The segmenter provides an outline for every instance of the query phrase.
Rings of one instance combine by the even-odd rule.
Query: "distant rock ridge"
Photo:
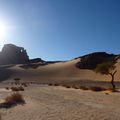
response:
[[[30,63],[46,63],[46,61],[45,61],[40,58],[33,58],[35,59],[30,59]]]
[[[28,65],[33,63],[37,63],[41,65],[53,64],[59,62],[65,62],[63,61],[45,61],[40,58],[29,59],[29,57],[26,51],[23,47],[21,47],[11,44],[5,44],[3,47],[1,52],[0,53],[0,65],[17,64],[28,64]],[[120,55],[109,54],[105,52],[97,52],[93,53],[90,54],[86,55],[85,55],[81,57],[75,58],[76,59],[81,58],[80,62],[77,63],[76,66],[77,67],[81,69],[94,69],[97,65],[98,64],[99,64],[106,61],[111,61],[111,60],[115,61],[115,60],[120,58]]]
[[[119,55],[109,54],[105,52],[97,52],[93,53],[80,57],[81,58],[80,62],[77,63],[76,66],[81,69],[95,69],[98,64],[108,61],[117,61],[115,60],[119,57],[117,56]]]

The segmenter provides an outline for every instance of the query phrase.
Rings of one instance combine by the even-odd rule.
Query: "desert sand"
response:
[[[119,120],[120,116],[120,106],[119,108],[120,102],[120,93],[114,93],[104,94],[107,92],[99,92],[85,91],[78,89],[78,90],[70,88],[70,89],[58,86],[56,87],[44,85],[29,85],[22,94],[23,94],[26,104],[22,105],[18,105],[11,108],[7,109],[4,108],[0,109],[0,112],[2,116],[2,120]],[[0,97],[4,98],[7,94],[10,94],[10,90],[9,93],[6,91],[0,91],[0,94],[4,94],[5,95]]]
[[[74,65],[81,59],[76,59],[70,61],[51,64],[43,66],[39,66],[36,68],[32,68],[30,67],[26,69],[27,68],[20,67],[24,65],[13,65],[1,66],[0,70],[1,76],[0,80],[4,80],[0,85],[0,102],[4,101],[5,97],[13,93],[11,92],[13,91],[7,90],[4,88],[12,86],[10,82],[14,82],[14,78],[20,78],[21,83],[22,82],[33,82],[35,83],[29,85],[25,89],[25,91],[21,92],[24,98],[26,103],[23,105],[19,105],[12,107],[8,109],[4,108],[0,108],[0,112],[2,117],[2,120],[119,120],[120,118],[120,93],[118,92],[112,93],[108,91],[98,92],[94,92],[89,90],[85,91],[80,89],[67,88],[60,86],[49,86],[46,84],[51,83],[67,83],[82,84],[89,85],[93,82],[94,86],[99,85],[97,86],[105,85],[111,87],[110,82],[109,84],[110,78],[111,77],[104,75],[96,74],[94,71],[90,70],[85,70],[79,69]],[[118,71],[118,72],[115,78],[117,86],[119,89],[120,73],[120,60],[117,61],[116,67]]]
[[[9,80],[9,81],[14,79],[15,78],[21,78],[21,80],[26,81],[44,82],[57,81],[55,82],[62,81],[67,81],[84,80],[104,81],[108,81],[110,80],[110,76],[105,75],[97,74],[92,70],[82,69],[77,68],[76,65],[80,60],[79,58],[77,59],[65,62],[60,62],[52,64],[44,65],[39,65],[35,68],[29,67],[28,68],[22,67],[20,67],[25,65],[8,65],[0,67],[0,74],[1,72],[0,80]],[[115,79],[116,81],[120,81],[120,60],[119,58],[116,64],[117,74],[115,75]]]

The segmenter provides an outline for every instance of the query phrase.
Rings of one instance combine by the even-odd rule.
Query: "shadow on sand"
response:
[[[11,78],[9,77],[13,74],[12,70],[8,69],[14,65],[10,66],[12,65],[8,66],[0,66],[0,82],[8,79],[9,78]]]

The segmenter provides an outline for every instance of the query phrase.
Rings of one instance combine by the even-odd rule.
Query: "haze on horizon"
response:
[[[40,57],[45,60],[67,60],[89,53],[97,51],[103,51],[111,53],[120,54],[120,8],[120,0],[0,0],[0,49],[4,44],[11,43],[15,44],[19,46],[23,46],[27,51],[30,58]]]

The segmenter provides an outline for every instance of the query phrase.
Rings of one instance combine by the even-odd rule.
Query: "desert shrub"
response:
[[[9,90],[9,87],[7,87],[4,89]]]
[[[17,88],[19,88],[19,91],[24,91],[24,88],[21,86]]]
[[[14,91],[19,91],[19,88],[17,87],[11,87],[11,90]]]
[[[67,88],[71,88],[71,86],[69,85],[62,85],[62,86]]]
[[[11,87],[11,90],[14,91],[24,91],[24,89],[21,85],[20,87]]]
[[[97,91],[95,92],[99,91],[102,91],[107,90],[105,88],[93,86],[93,87],[88,88],[93,91]]]
[[[14,105],[22,103],[25,103],[25,100],[24,100],[22,95],[19,93],[14,93],[10,96],[6,97],[4,103],[3,104],[7,107],[12,107],[10,106]]]
[[[52,84],[55,86],[59,86],[59,84]]]
[[[50,86],[53,86],[53,84],[51,83],[47,84]]]
[[[89,90],[89,88],[85,86],[80,86],[79,88],[83,90]]]
[[[80,89],[81,88],[77,85],[73,85],[72,88],[76,89]]]
[[[21,79],[19,78],[14,78],[15,81],[19,81]]]
[[[23,85],[25,87],[27,87],[27,84],[25,83],[20,84]]]

